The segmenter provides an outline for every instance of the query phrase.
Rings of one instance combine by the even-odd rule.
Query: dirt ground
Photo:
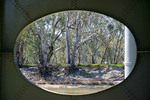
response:
[[[20,68],[20,70],[27,79],[33,83],[37,85],[45,87],[49,87],[53,88],[53,87],[57,88],[63,87],[72,88],[76,87],[80,88],[84,87],[89,88],[95,88],[93,87],[99,88],[107,86],[113,86],[118,84],[124,80],[124,67],[112,66],[77,66],[78,70],[75,71],[71,74],[66,74],[66,69],[63,67],[52,67],[55,68],[50,70],[52,70],[49,75],[48,77],[41,77],[39,74],[38,67],[32,67],[24,68]]]

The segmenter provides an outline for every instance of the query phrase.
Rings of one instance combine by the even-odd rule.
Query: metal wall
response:
[[[150,35],[149,31],[150,23],[150,3],[146,0],[5,0],[3,4],[2,14],[1,20],[2,24],[1,31],[1,48],[0,54],[1,66],[1,96],[2,100],[61,100],[117,100],[150,100],[149,91],[150,93],[150,51],[149,53],[150,47]],[[14,61],[14,56],[13,54],[15,41],[20,31],[27,25],[39,18],[47,15],[52,13],[71,9],[77,9],[81,10],[82,9],[90,11],[93,11],[107,15],[111,17],[115,18],[126,25],[130,29],[134,36],[136,41],[137,47],[137,51],[148,51],[146,52],[138,52],[137,57],[137,61],[133,71],[125,81],[118,85],[110,89],[97,93],[89,95],[81,96],[70,96],[60,95],[48,92],[45,91],[31,84],[23,78],[16,68]]]

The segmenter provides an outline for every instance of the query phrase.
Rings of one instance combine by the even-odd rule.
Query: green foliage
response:
[[[106,66],[117,66],[121,67],[125,65],[123,64],[78,64],[78,66],[83,65],[83,66],[86,65],[84,66],[88,65],[92,65],[97,66],[95,65]]]
[[[114,29],[114,26],[111,24],[110,23],[107,27],[109,31],[110,29],[110,31]]]
[[[121,67],[125,65],[123,64],[110,64],[110,66],[120,66]]]
[[[80,11],[79,22],[77,26],[77,13],[76,11],[74,12],[68,12],[69,14],[69,20],[68,22],[69,32],[68,36],[70,49],[71,54],[73,50],[75,45],[76,37],[76,33],[78,38],[78,42],[77,46],[81,43],[86,39],[88,40],[79,47],[77,48],[75,56],[75,64],[78,65],[95,65],[108,66],[108,64],[103,64],[104,62],[108,62],[110,66],[123,66],[123,64],[112,64],[115,63],[122,63],[124,59],[123,40],[124,42],[123,33],[123,28],[124,26],[114,19],[111,18],[100,14],[96,14],[93,12],[84,11]],[[63,12],[51,15],[37,21],[27,28],[20,39],[24,42],[23,47],[23,64],[29,65],[36,64],[40,62],[40,58],[42,54],[42,45],[41,41],[45,41],[46,43],[47,49],[45,53],[47,54],[48,59],[47,64],[54,63],[52,64],[57,64],[66,65],[66,36],[65,38],[66,30],[65,28],[66,24],[66,12]],[[81,34],[79,36],[78,34],[82,24],[83,22],[83,28],[82,26]],[[53,50],[51,50],[51,46],[53,46]],[[96,34],[92,36],[91,35],[93,34]],[[88,38],[90,36],[92,37]],[[42,38],[43,40],[40,39]]]
[[[35,64],[23,64],[23,66],[30,66],[37,67],[39,65]]]

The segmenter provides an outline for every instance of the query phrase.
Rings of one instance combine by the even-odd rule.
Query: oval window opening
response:
[[[15,61],[21,73],[32,83],[48,91],[53,92],[60,94],[71,95],[80,95],[94,93],[107,89],[116,85],[123,81],[130,73],[134,66],[136,59],[136,45],[133,36],[127,27],[118,21],[112,18],[105,15],[93,12],[87,11],[82,11],[68,11],[60,12],[53,14],[47,16],[37,20],[32,23],[24,28],[19,35],[16,41],[15,50]]]

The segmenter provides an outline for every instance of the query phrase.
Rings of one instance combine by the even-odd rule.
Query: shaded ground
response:
[[[114,66],[109,66],[91,65],[84,65],[76,66],[76,68],[72,69],[70,69],[70,66],[59,66],[49,65],[47,69],[47,74],[41,77],[39,74],[38,67],[33,67],[27,66],[29,67],[20,68],[20,70],[27,79],[38,86],[42,88],[52,92],[64,94],[77,95],[95,93],[109,88],[113,86],[118,84],[124,80],[124,67]]]
[[[20,70],[27,79],[38,86],[42,88],[56,93],[67,94],[77,95],[94,93],[107,89],[123,81],[124,79],[124,67],[114,66],[109,66],[91,65],[84,65],[76,66],[75,68],[71,69],[69,65],[67,66],[59,66],[49,65],[47,69],[47,74],[43,76],[40,76],[39,73],[38,67],[29,66],[23,67],[25,68],[20,68]]]
[[[49,65],[48,68],[47,75],[44,76],[46,77],[41,77],[39,74],[38,67],[32,67],[20,68],[21,71],[26,78],[32,82],[38,85],[48,84],[53,85],[102,85],[110,85],[112,86],[117,84],[121,82],[124,78],[124,67],[114,66],[109,66],[91,65],[84,65],[76,66],[75,69],[71,70],[70,71],[69,65],[67,66],[59,66]]]

